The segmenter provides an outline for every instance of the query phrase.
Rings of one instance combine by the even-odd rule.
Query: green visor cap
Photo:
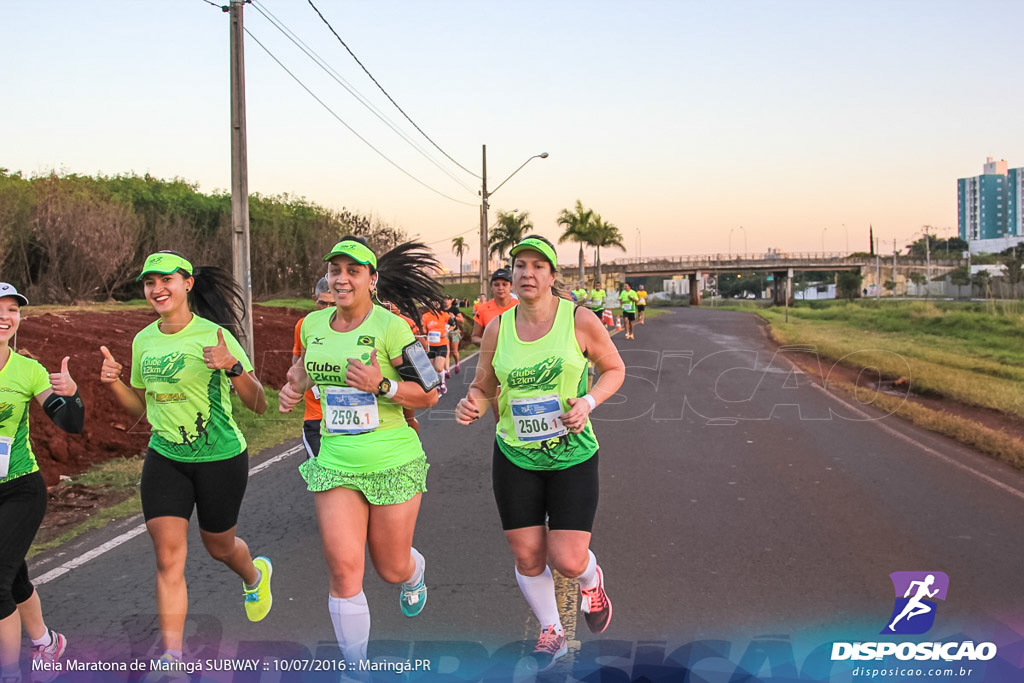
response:
[[[329,261],[334,257],[340,255],[346,255],[359,263],[369,265],[376,270],[377,266],[377,260],[375,255],[371,249],[359,242],[351,240],[345,240],[336,244],[328,254],[324,257],[323,261]]]
[[[522,250],[530,249],[540,252],[551,264],[557,271],[557,257],[554,250],[550,245],[543,241],[535,238],[526,238],[514,246],[509,253],[513,257]]]
[[[193,267],[191,263],[182,257],[169,253],[154,253],[147,257],[142,270],[136,280],[141,281],[146,274],[151,273],[169,274],[175,272],[180,269],[186,272],[190,277],[193,272]]]

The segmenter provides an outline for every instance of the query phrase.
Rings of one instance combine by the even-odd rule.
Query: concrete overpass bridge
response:
[[[932,276],[963,265],[960,260],[943,260],[933,259],[929,262],[898,255],[883,256],[853,255],[831,252],[770,252],[755,254],[715,254],[672,256],[656,256],[637,258],[619,258],[602,264],[602,279],[606,282],[618,282],[628,277],[651,276],[687,276],[689,281],[690,301],[692,305],[699,305],[702,279],[707,275],[738,274],[771,274],[776,285],[773,289],[773,302],[781,306],[792,299],[792,278],[796,272],[858,271],[864,274],[866,282],[873,282],[881,286],[883,279],[890,279],[894,282],[907,279],[910,272],[915,271]],[[562,263],[560,270],[561,280],[571,283],[580,280],[578,264]],[[460,277],[453,275],[441,277],[442,282],[458,282]],[[473,273],[465,273],[462,281],[472,281],[479,276]],[[595,268],[588,265],[584,278],[593,277]]]

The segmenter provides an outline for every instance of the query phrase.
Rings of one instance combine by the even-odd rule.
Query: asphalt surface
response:
[[[572,645],[570,654],[539,680],[682,680],[686,667],[690,680],[856,680],[850,670],[864,662],[828,661],[832,641],[879,641],[893,609],[895,594],[889,574],[899,571],[945,572],[950,587],[927,634],[887,639],[992,641],[1000,650],[992,661],[971,663],[972,674],[931,680],[999,682],[1024,679],[1024,597],[1020,540],[1024,503],[1024,474],[898,420],[826,392],[787,360],[810,349],[773,349],[756,317],[730,312],[678,308],[637,328],[636,341],[613,336],[627,365],[627,378],[617,398],[600,407],[593,418],[600,445],[601,497],[592,545],[604,571],[615,617],[605,634],[591,635],[575,612],[579,597],[574,582],[559,580],[560,602]],[[468,362],[434,410],[420,415],[421,434],[431,467],[414,544],[427,558],[428,605],[419,617],[407,620],[398,609],[398,591],[368,571],[364,587],[372,613],[371,659],[420,670],[372,674],[375,680],[530,680],[533,676],[528,655],[539,628],[518,590],[490,491],[491,422],[457,426],[450,413],[470,382],[475,361]],[[209,665],[192,680],[336,680],[337,674],[297,673],[280,668],[319,668],[338,655],[327,610],[328,588],[312,501],[296,469],[304,455],[296,451],[251,476],[238,534],[274,562],[274,609],[262,624],[245,621],[237,577],[207,556],[193,528],[187,572],[190,606],[185,658]],[[110,664],[145,662],[160,655],[153,604],[154,563],[148,536],[139,534],[63,573],[61,567],[141,523],[137,518],[36,559],[33,565],[48,624],[69,636],[68,658]],[[243,672],[236,662],[211,672],[219,659],[258,658],[257,672]],[[135,678],[139,672],[107,672],[88,680]],[[290,443],[254,463],[296,448]]]

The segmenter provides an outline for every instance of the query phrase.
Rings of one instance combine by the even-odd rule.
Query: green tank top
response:
[[[42,365],[11,350],[7,362],[0,370],[0,485],[22,476],[39,470],[29,439],[29,407],[34,397],[50,388],[49,375]]]
[[[498,398],[499,416],[496,431],[498,447],[513,464],[528,470],[561,470],[586,461],[598,450],[598,444],[589,419],[581,434],[569,434],[556,418],[570,408],[566,399],[582,397],[587,391],[587,361],[575,338],[574,319],[575,305],[570,301],[561,299],[550,331],[538,340],[531,342],[520,341],[516,329],[516,308],[501,314],[497,342],[492,363],[501,388]]]
[[[319,388],[323,414],[320,431],[322,436],[318,464],[341,472],[363,474],[400,466],[422,456],[424,452],[417,434],[406,422],[402,406],[389,398],[359,391],[346,385],[345,380],[348,358],[368,364],[374,348],[383,377],[395,382],[401,380],[390,360],[401,356],[403,347],[415,341],[409,325],[399,317],[375,305],[369,315],[356,329],[344,333],[335,331],[330,325],[336,309],[332,307],[311,313],[304,318],[300,334],[307,374]]]

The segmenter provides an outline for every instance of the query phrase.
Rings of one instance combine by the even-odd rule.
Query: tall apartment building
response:
[[[960,238],[968,242],[973,253],[1001,251],[1024,240],[1024,168],[1009,169],[1006,160],[995,161],[988,156],[981,176],[958,179],[958,233]]]

